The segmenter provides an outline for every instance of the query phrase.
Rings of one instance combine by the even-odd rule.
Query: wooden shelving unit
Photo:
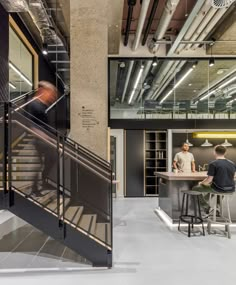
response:
[[[144,175],[145,183],[144,188],[145,186],[145,196],[157,196],[159,192],[159,179],[154,175],[154,171],[163,172],[167,171],[167,131],[150,131],[146,130],[145,133],[145,170]]]

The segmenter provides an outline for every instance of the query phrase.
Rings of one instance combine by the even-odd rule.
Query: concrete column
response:
[[[107,66],[108,62],[107,56],[108,54],[108,20],[109,0],[71,0],[70,5],[71,17],[70,15],[71,55],[71,138],[94,152],[105,159],[107,159],[108,145],[108,76]]]

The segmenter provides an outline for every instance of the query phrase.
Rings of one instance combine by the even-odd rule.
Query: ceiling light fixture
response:
[[[43,55],[47,55],[48,53],[48,47],[47,43],[43,43],[42,49],[42,53]]]
[[[227,147],[231,147],[232,146],[231,142],[230,144],[226,138],[224,142],[224,143],[221,144],[222,146]]]
[[[154,57],[153,59],[152,66],[157,66],[158,62],[157,61],[157,57]]]
[[[134,85],[129,99],[128,104],[131,104],[132,100],[134,95],[139,82],[143,71],[144,70],[144,66],[142,65],[140,69]]]
[[[193,134],[193,138],[212,138],[210,139],[219,138],[229,139],[232,138],[236,138],[236,132],[231,132],[227,131],[223,132],[219,132],[215,131],[217,132],[194,132]]]
[[[186,141],[186,145],[187,143],[189,147],[192,147],[194,145],[190,142],[189,141],[188,136],[188,132],[186,132],[187,134]]]
[[[26,83],[32,87],[33,85],[31,81],[16,67],[10,62],[9,63],[9,67],[17,73]]]
[[[10,82],[9,81],[9,85],[12,89],[16,89],[16,86],[14,85]]]
[[[214,145],[212,144],[208,141],[208,140],[207,138],[204,143],[200,145],[203,147],[210,147]]]
[[[209,65],[210,67],[214,66],[215,62],[215,60],[212,56],[209,60]]]
[[[193,70],[193,68],[190,68],[185,74],[174,86],[164,97],[160,102],[161,105],[169,96],[184,80]]]
[[[201,98],[200,97],[200,101],[202,101],[209,97],[210,95],[214,93],[218,90],[223,88],[230,84],[232,82],[236,80],[236,76],[234,76],[234,77],[230,79],[224,83],[219,86],[219,87],[206,94],[206,95]]]

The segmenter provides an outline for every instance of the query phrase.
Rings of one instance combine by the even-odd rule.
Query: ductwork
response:
[[[176,10],[178,4],[180,0],[167,0],[165,5],[164,12],[163,12],[157,29],[153,38],[153,39],[150,44],[149,47],[150,52],[154,53],[158,50],[159,46],[160,45],[155,43],[157,42],[155,41],[162,40],[167,30],[171,20]]]
[[[48,15],[44,5],[43,0],[13,0],[15,1],[9,0],[0,0],[0,2],[8,12],[28,12],[39,31],[42,39],[42,42],[45,42],[49,44],[63,44],[61,39],[58,36],[56,32],[52,22]]]
[[[55,29],[51,20],[48,15],[43,2],[42,0],[30,0],[29,3],[29,11],[34,22],[39,29],[41,33],[41,35],[43,42],[45,42],[49,44],[62,44],[62,42],[55,31]]]
[[[150,2],[150,0],[143,0],[140,14],[138,24],[134,41],[132,46],[132,50],[134,51],[138,48],[140,41],[141,36],[147,13]]]
[[[5,9],[7,11],[11,13],[15,13],[26,12],[28,11],[28,4],[26,0],[0,0],[0,2]]]

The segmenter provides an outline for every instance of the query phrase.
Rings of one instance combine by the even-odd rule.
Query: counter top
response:
[[[203,171],[201,172],[192,172],[186,173],[188,172],[182,173],[164,172],[154,172],[154,176],[155,175],[158,177],[168,180],[181,180],[200,181],[207,177],[207,172]]]

